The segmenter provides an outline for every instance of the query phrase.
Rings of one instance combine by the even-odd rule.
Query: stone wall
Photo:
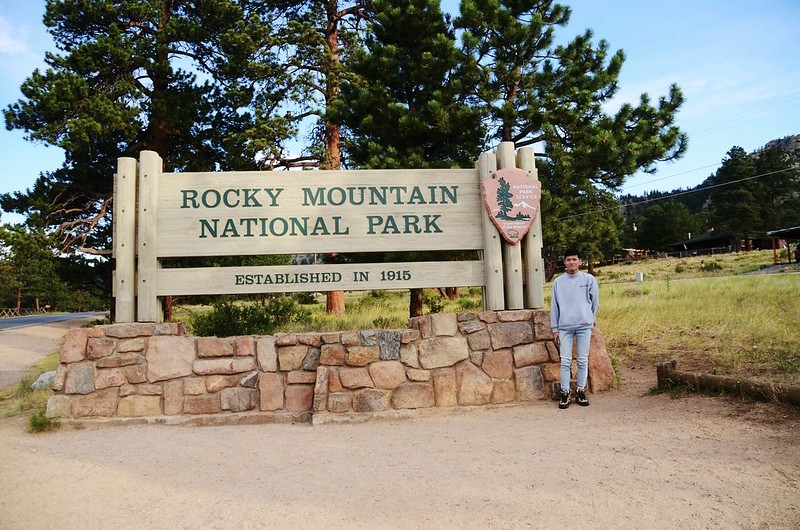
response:
[[[47,409],[47,416],[72,419],[95,418],[241,417],[245,415],[307,421],[313,417],[349,417],[394,410],[498,404],[550,398],[559,375],[558,353],[551,340],[548,311],[521,310],[457,314],[435,314],[411,319],[409,329],[290,334],[220,338],[187,336],[183,324],[118,324],[71,330],[61,346],[59,365]],[[594,330],[590,360],[590,391],[605,390],[613,385],[614,375],[600,332]]]

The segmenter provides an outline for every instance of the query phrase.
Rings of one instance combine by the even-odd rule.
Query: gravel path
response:
[[[34,435],[25,432],[25,416],[0,419],[0,528],[122,529],[239,528],[537,528],[547,526],[609,528],[800,528],[800,410],[775,405],[695,395],[676,397],[648,392],[656,384],[654,368],[623,373],[622,388],[590,397],[591,407],[572,406],[563,412],[551,401],[490,409],[474,409],[407,420],[316,426],[283,424],[206,427],[150,426],[87,426]],[[17,350],[32,350],[35,344],[48,354],[66,329],[57,327],[15,337]]]
[[[647,395],[648,380],[592,397],[590,408],[573,406],[563,412],[550,402],[406,420],[347,425],[265,425],[206,427],[135,426],[71,428],[35,436],[24,432],[24,418],[0,419],[0,476],[0,526],[9,529],[58,527],[67,529],[136,528],[457,528],[515,528],[548,526],[610,528],[795,528],[800,527],[800,417],[797,411],[768,404],[751,404],[701,396]]]

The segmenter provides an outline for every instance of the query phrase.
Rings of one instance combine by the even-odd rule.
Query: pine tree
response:
[[[684,204],[671,200],[660,204],[653,205],[637,217],[638,230],[635,244],[636,248],[649,250],[666,251],[669,245],[688,239],[689,234],[699,235],[700,224],[697,219]]]
[[[568,25],[571,9],[548,0],[461,0],[461,14],[454,22],[462,30],[464,51],[473,59],[465,71],[479,82],[472,101],[487,113],[491,137],[496,141],[513,141],[517,147],[535,145],[544,147],[536,156],[543,186],[542,204],[545,251],[552,264],[563,245],[578,243],[594,257],[616,246],[622,218],[614,208],[616,202],[613,194],[629,176],[639,170],[652,171],[654,162],[679,158],[686,149],[686,137],[674,124],[674,117],[683,102],[681,91],[674,84],[655,106],[647,94],[642,94],[637,105],[623,104],[615,114],[609,115],[602,107],[615,95],[624,57],[622,50],[611,54],[606,40],[595,42],[589,29],[565,45],[555,45],[555,28]]]
[[[7,284],[6,289],[6,304],[11,303],[16,309],[18,313],[23,306],[28,308],[46,304],[56,306],[67,297],[67,287],[56,273],[57,261],[50,250],[51,244],[47,235],[41,230],[29,230],[20,225],[0,225],[0,260],[5,264]]]
[[[752,239],[766,237],[766,231],[793,226],[800,218],[796,209],[800,187],[797,168],[789,156],[777,149],[772,149],[749,155],[741,147],[735,146],[730,150],[712,179],[713,184],[717,186],[712,190],[709,201],[710,205],[708,215],[713,228],[730,231],[737,235],[737,239],[744,242],[745,250],[751,250]]]
[[[310,144],[296,160],[289,161],[284,165],[309,164],[327,170],[339,170],[341,165],[341,139],[340,124],[334,112],[340,98],[340,86],[347,73],[343,61],[359,38],[358,33],[363,23],[372,16],[372,5],[370,1],[312,0],[308,2],[287,2],[283,11],[283,24],[278,33],[279,38],[286,49],[284,56],[286,68],[292,75],[291,99],[301,110],[294,118],[298,124],[312,122]],[[327,312],[341,314],[345,312],[344,292],[340,291],[327,292]],[[328,254],[323,259],[329,263],[341,261],[341,255]]]
[[[462,81],[461,69],[465,59],[458,49],[452,25],[441,11],[438,0],[378,0],[374,2],[375,15],[362,47],[356,49],[347,63],[351,76],[344,81],[337,113],[347,135],[345,146],[348,165],[360,168],[405,168],[409,169],[471,167],[479,155],[484,129],[481,123],[481,112],[467,104],[467,90]],[[422,314],[422,289],[411,289],[409,310],[411,317]],[[454,253],[428,253],[424,259],[445,259],[457,257]],[[403,259],[421,258],[418,254],[408,252]],[[448,296],[456,297],[455,290],[448,290]]]
[[[762,194],[760,200],[762,207],[762,229],[767,231],[800,225],[800,167],[797,161],[797,153],[789,153],[778,147],[773,147],[757,151],[754,156],[755,170],[761,185]]]
[[[5,109],[6,127],[25,130],[29,139],[64,148],[65,161],[61,169],[41,174],[31,190],[5,195],[0,198],[4,209],[27,214],[29,224],[55,229],[63,249],[80,247],[85,252],[109,253],[111,182],[118,156],[137,156],[141,150],[152,149],[163,157],[166,170],[256,169],[256,156],[269,157],[288,133],[285,118],[272,115],[285,93],[271,46],[272,35],[264,2],[242,0],[204,0],[175,3],[156,0],[48,0],[45,20],[59,52],[46,54],[46,71],[35,70],[22,86],[23,99]]]
[[[438,0],[377,0],[375,4],[375,21],[370,27],[363,47],[357,49],[347,64],[353,75],[343,84],[338,116],[351,136],[346,142],[348,163],[355,167],[390,168],[471,167],[479,155],[484,132],[480,111],[467,104],[468,87],[464,85],[461,74],[464,58],[457,47],[453,28],[440,9]]]

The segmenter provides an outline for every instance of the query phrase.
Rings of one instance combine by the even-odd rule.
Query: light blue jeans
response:
[[[585,390],[588,377],[588,363],[589,351],[592,328],[583,328],[575,330],[559,330],[560,354],[560,385],[562,391],[568,391],[571,377],[571,369],[573,354],[573,342],[577,341],[577,387]]]

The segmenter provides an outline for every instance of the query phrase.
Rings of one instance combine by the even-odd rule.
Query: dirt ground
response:
[[[203,427],[161,426],[88,426],[35,435],[25,433],[25,417],[0,419],[0,527],[7,529],[50,528],[326,528],[538,528],[543,526],[613,528],[796,528],[800,526],[800,414],[796,409],[695,395],[677,397],[647,392],[655,383],[655,369],[628,372],[620,389],[591,396],[591,406],[559,410],[553,401],[421,418],[340,425],[277,424]]]

